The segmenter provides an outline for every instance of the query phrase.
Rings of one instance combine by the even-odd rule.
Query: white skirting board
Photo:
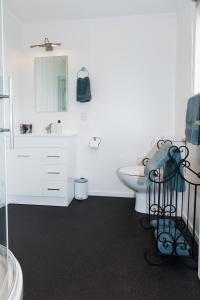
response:
[[[65,207],[69,206],[69,205],[73,199],[69,200],[65,198],[59,197],[44,197],[24,196],[8,196],[8,204],[17,204],[34,205],[38,205],[57,206],[61,206]],[[131,192],[118,192],[98,191],[89,191],[89,196],[115,197],[126,198],[133,198],[135,193]]]
[[[24,196],[8,196],[8,204],[17,204],[34,205],[38,205],[57,206],[61,206],[66,207],[70,204],[72,200],[70,200],[70,201],[65,198],[59,197],[42,197]]]
[[[200,246],[199,249],[199,255],[198,268],[198,275],[200,281]]]
[[[90,191],[88,192],[89,196],[97,196],[108,197],[112,197],[129,198],[133,198],[134,196],[134,192],[122,192],[106,191]]]
[[[198,245],[199,245],[199,237],[200,227],[200,223],[199,226],[199,233],[197,229],[195,231],[195,239]],[[198,263],[198,276],[200,280],[200,248],[199,246],[199,250]],[[188,223],[189,225],[189,229],[191,233],[193,229],[193,225],[190,219]],[[184,213],[183,215],[183,218],[186,223],[187,221],[187,217]]]

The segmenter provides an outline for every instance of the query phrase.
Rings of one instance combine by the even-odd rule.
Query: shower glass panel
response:
[[[4,95],[4,63],[3,56],[4,58],[3,48],[4,44],[3,43],[4,40],[3,35],[3,0],[0,0],[0,300],[6,299],[8,295],[8,264],[7,255],[8,247],[7,234],[8,230],[7,225],[7,206],[6,199],[5,166],[5,133],[1,132],[1,128],[5,128],[5,120],[4,116],[5,106],[7,101],[6,99],[2,99],[1,95]]]

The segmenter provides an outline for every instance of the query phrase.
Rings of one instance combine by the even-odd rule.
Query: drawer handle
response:
[[[56,174],[54,175],[59,175],[61,173],[59,172],[47,172],[47,174],[53,175]]]
[[[60,156],[56,155],[49,155],[46,157],[51,158],[60,158]]]
[[[17,157],[22,158],[27,158],[31,156],[29,155],[17,155]]]
[[[49,188],[46,190],[51,191],[60,191],[60,189],[54,188]]]

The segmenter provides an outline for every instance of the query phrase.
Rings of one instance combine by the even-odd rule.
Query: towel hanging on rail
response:
[[[200,123],[199,125],[200,117],[200,94],[196,94],[198,95],[195,95],[188,100],[186,116],[186,127],[185,131],[186,141],[195,145],[200,145]]]
[[[169,143],[165,142],[159,149],[148,162],[145,167],[145,175],[147,178],[146,183],[148,187],[150,187],[155,179],[156,174],[152,173],[154,171],[163,167],[163,177],[166,181],[169,187],[173,190],[175,190],[179,192],[184,192],[185,190],[185,183],[183,179],[182,180],[183,172],[183,166],[180,165],[181,161],[181,153],[178,149],[178,148]],[[178,165],[179,169],[182,176],[178,175],[178,179],[172,178],[171,178],[174,173],[175,175]]]
[[[77,98],[76,96],[77,101],[82,103],[91,101],[91,92],[90,81],[89,74],[88,70],[84,67],[83,67],[78,71],[77,76],[77,88],[76,90],[77,94]],[[81,73],[83,73],[86,72],[86,76],[82,77],[79,77]]]

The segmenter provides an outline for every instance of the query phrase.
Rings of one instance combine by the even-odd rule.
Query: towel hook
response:
[[[84,67],[82,67],[77,73],[77,78],[79,78],[79,73],[84,72],[86,72],[88,77],[89,77],[89,71]]]

